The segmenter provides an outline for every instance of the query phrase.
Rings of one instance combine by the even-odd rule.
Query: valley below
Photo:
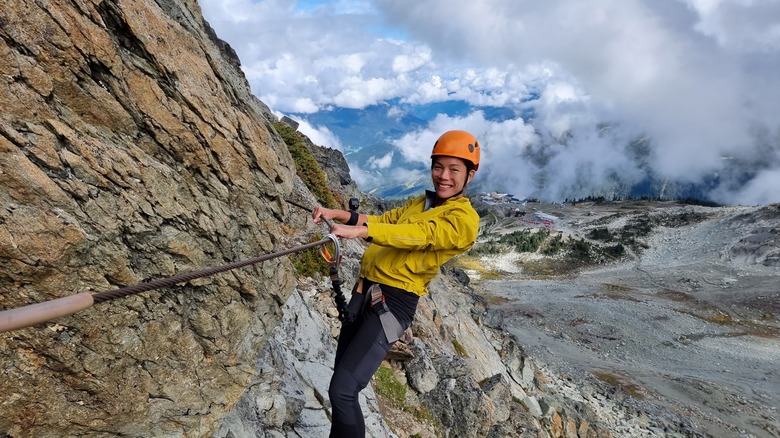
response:
[[[750,207],[706,207],[667,202],[625,202],[567,205],[535,204],[502,208],[490,207],[493,212],[478,245],[484,245],[527,228],[547,233],[583,253],[602,254],[586,264],[563,251],[541,257],[537,252],[496,250],[471,256],[463,264],[475,292],[486,299],[493,319],[499,319],[502,329],[512,334],[529,355],[560,374],[592,382],[637,409],[637,419],[660,436],[745,437],[780,437],[780,206]],[[542,224],[532,219],[538,211],[557,217],[553,223]],[[612,257],[598,249],[619,244],[622,255]]]

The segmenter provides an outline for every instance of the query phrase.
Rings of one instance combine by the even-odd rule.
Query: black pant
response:
[[[365,423],[359,400],[359,392],[367,386],[371,378],[378,368],[392,345],[387,340],[378,315],[371,307],[368,299],[366,303],[356,315],[354,322],[342,326],[337,348],[333,375],[330,383],[329,392],[333,415],[330,438],[365,438]],[[391,306],[399,308],[394,313],[398,318],[403,327],[409,327],[417,302],[418,296],[398,289],[385,289],[394,296],[401,296],[400,300],[387,301],[389,305],[402,300],[403,306]],[[363,300],[364,295],[353,292],[351,300]],[[370,282],[365,282],[363,293],[367,292]]]

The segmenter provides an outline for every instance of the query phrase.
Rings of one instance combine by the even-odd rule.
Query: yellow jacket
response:
[[[361,276],[374,282],[402,289],[422,296],[428,292],[427,285],[436,275],[443,264],[454,256],[466,251],[474,244],[478,233],[479,217],[466,197],[446,201],[440,206],[429,208],[435,195],[432,191],[410,201],[403,206],[386,212],[380,216],[370,215],[367,220],[368,232],[367,239],[372,243],[364,252],[361,263]]]

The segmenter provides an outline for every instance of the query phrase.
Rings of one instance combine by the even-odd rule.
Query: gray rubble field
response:
[[[503,325],[535,358],[562,372],[590,375],[619,388],[647,410],[691,420],[703,434],[718,437],[780,437],[780,303],[780,206],[707,208],[663,203],[641,213],[637,210],[620,212],[615,204],[559,208],[560,220],[553,225],[553,231],[580,238],[596,227],[618,230],[634,214],[666,215],[699,214],[698,222],[676,226],[658,226],[643,241],[647,246],[623,262],[587,269],[574,274],[541,278],[525,274],[521,258],[514,273],[505,272],[501,279],[476,281],[475,291],[507,300],[492,300],[503,317]]]

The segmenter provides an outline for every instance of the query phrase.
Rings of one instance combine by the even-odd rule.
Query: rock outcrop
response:
[[[488,306],[459,282],[456,273],[445,271],[431,283],[431,293],[421,300],[415,321],[405,340],[405,347],[412,355],[398,359],[387,359],[383,366],[391,371],[397,384],[405,389],[403,400],[393,400],[384,393],[383,383],[376,379],[360,394],[369,436],[374,438],[397,437],[568,437],[657,436],[640,423],[635,425],[636,408],[613,395],[607,395],[593,384],[559,375],[536,363],[511,336],[502,330],[500,315],[488,310]],[[329,405],[327,395],[338,325],[327,278],[302,280],[285,307],[285,317],[258,358],[258,371],[238,405],[227,416],[215,436],[219,438],[251,438],[260,430],[272,437],[318,437],[327,435],[329,428]],[[347,258],[360,254],[359,246],[347,249]],[[346,266],[344,278],[349,282],[353,267]]]
[[[9,0],[0,9],[0,308],[10,308],[86,291],[96,292],[267,253],[291,246],[283,224],[290,210],[283,200],[296,183],[294,165],[285,145],[270,127],[269,110],[253,96],[230,47],[217,39],[203,19],[195,0],[105,0],[66,2]],[[207,436],[217,429],[218,420],[236,404],[252,378],[257,354],[283,316],[281,307],[294,287],[291,264],[285,259],[276,260],[172,288],[98,305],[54,322],[0,335],[0,435],[16,437],[45,436]]]

